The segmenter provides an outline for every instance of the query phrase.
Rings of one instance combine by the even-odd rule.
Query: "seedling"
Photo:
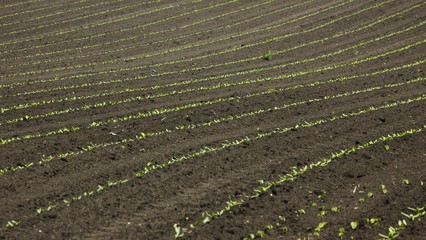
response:
[[[338,235],[341,239],[344,238],[345,234],[345,229],[343,228],[339,228],[339,232]]]
[[[320,207],[320,211],[317,215],[318,217],[323,218],[327,215],[327,212],[325,207]]]
[[[387,239],[393,239],[397,238],[400,234],[400,230],[404,229],[402,228],[403,229],[397,228],[397,229],[393,227],[389,227],[388,232],[388,234],[387,235],[381,234],[379,234],[382,238]]]
[[[187,232],[187,229],[186,228],[182,228],[179,226],[177,225],[179,224],[174,224],[175,234],[175,238],[180,238],[184,236],[185,232]]]
[[[331,211],[336,213],[341,211],[342,207],[341,205],[337,206],[333,207],[332,206]]]
[[[318,200],[319,199],[323,199],[324,198],[324,194],[326,194],[326,192],[325,191],[321,191],[321,194],[317,195]]]
[[[380,226],[381,220],[378,218],[366,218],[366,222],[371,224],[375,227],[376,227]]]
[[[286,226],[282,226],[278,228],[283,234],[284,232],[284,234],[289,232],[291,230]]]
[[[259,238],[263,238],[265,236],[265,232],[261,230],[259,230],[256,232],[256,236],[261,237]]]
[[[354,230],[358,228],[359,222],[357,221],[352,221],[350,224],[351,228]]]
[[[57,207],[56,205],[50,204],[48,207],[44,208],[39,208],[37,209],[37,213],[40,214],[42,213],[51,211],[53,208]]]
[[[255,235],[251,233],[251,234],[248,235],[248,237],[244,237],[243,240],[246,240],[255,239]]]
[[[20,221],[15,220],[12,220],[8,221],[5,227],[7,228],[5,229],[10,229],[20,224],[22,222]]]
[[[282,222],[286,222],[287,220],[285,217],[281,216],[279,216],[279,221]]]
[[[327,226],[328,222],[323,222],[319,223],[319,224],[315,229],[316,232],[320,232],[321,231]]]
[[[410,181],[407,179],[403,179],[403,184],[408,185],[410,184]]]
[[[272,59],[272,54],[269,50],[268,52],[266,52],[262,54],[262,58],[265,60],[269,60],[268,61]]]
[[[320,222],[318,226],[315,229],[315,231],[313,235],[317,237],[318,237],[320,236],[320,232],[327,226],[328,222]]]
[[[381,184],[381,189],[384,194],[387,194],[388,191],[385,185],[383,184]]]
[[[372,198],[374,194],[373,192],[368,192],[367,195],[368,198]]]

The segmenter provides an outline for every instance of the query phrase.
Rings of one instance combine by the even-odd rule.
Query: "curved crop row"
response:
[[[71,89],[84,88],[92,86],[96,86],[105,84],[120,83],[131,81],[140,80],[145,79],[149,77],[156,77],[182,73],[187,72],[226,66],[239,63],[247,62],[253,60],[261,59],[261,55],[224,63],[212,64],[211,65],[176,71],[156,73],[154,74],[128,78],[111,80],[92,83],[85,83],[80,85],[58,86],[60,87],[47,88],[20,93],[16,94],[16,96],[22,95],[26,95],[38,93],[44,93],[52,91],[67,90]],[[354,29],[339,33],[335,34],[332,36],[309,42],[310,43],[302,43],[296,46],[285,49],[274,51],[273,54],[281,54],[314,44],[321,43],[336,38],[357,32],[367,29],[373,26],[383,22],[402,15],[408,12],[425,4],[426,3],[416,5],[409,8],[386,17],[382,17],[370,23]],[[67,77],[62,78],[57,78],[41,80],[37,80],[29,82],[19,82],[8,84],[0,85],[0,88],[18,86],[29,84],[41,83],[54,82],[67,79]],[[157,89],[157,85],[150,88],[153,89]],[[229,77],[229,74],[223,76]],[[184,84],[189,81],[184,81],[183,84]],[[176,85],[170,85],[173,86],[178,86]],[[159,88],[163,86],[158,86]]]
[[[295,214],[288,213],[291,220],[283,216],[275,217],[275,221],[261,224],[265,226],[246,235],[243,240],[266,238],[266,233],[271,233],[275,230],[281,235],[285,235],[291,231],[292,226],[301,224],[293,220],[299,220],[302,224],[305,218],[311,219],[316,217],[320,218],[319,222],[313,227],[307,227],[307,229],[311,229],[307,235],[307,240],[315,237],[320,238],[323,230],[332,224],[326,220],[333,220],[342,219],[343,205],[345,210],[354,208],[360,211],[365,207],[365,203],[373,202],[372,198],[376,196],[375,192],[366,190],[357,190],[357,187],[361,187],[359,182],[353,190],[345,189],[345,191],[360,194],[358,200],[346,201],[339,200],[340,205],[327,205],[324,196],[326,192],[321,190],[321,194],[316,194],[319,202],[306,200],[304,203],[297,202],[298,206],[304,206],[297,210]],[[375,228],[380,226],[382,219],[378,217],[371,217],[370,214],[365,217],[363,216],[357,219],[350,219],[344,218],[345,226],[337,225],[332,226],[339,239],[345,239],[345,237],[349,237],[344,226],[354,230],[358,229],[358,226],[363,226],[369,228]],[[388,236],[380,234],[385,239],[391,239],[397,237],[402,230],[408,225],[406,220],[399,220],[399,225],[401,229],[391,227],[392,230]],[[422,216],[422,208],[408,208],[411,210],[417,212],[416,217],[403,213],[404,216],[413,221]],[[380,187],[382,191],[380,192],[383,196],[395,197],[395,193],[391,196],[389,196],[386,186],[383,183]],[[301,236],[306,235],[306,232],[293,232],[291,236]],[[401,184],[408,185],[409,179],[403,179]],[[265,180],[259,180],[260,185],[264,185]],[[298,166],[291,166],[290,169],[298,169]],[[387,141],[384,146],[389,146]],[[350,202],[355,203],[352,207]],[[349,213],[344,213],[347,217]],[[332,216],[329,215],[331,212]],[[342,220],[337,221],[342,222]]]
[[[53,8],[57,8],[62,6],[66,4],[63,3],[61,4],[51,4],[48,6],[43,7],[29,10],[25,10],[20,12],[17,12],[9,14],[5,14],[1,16],[0,15],[0,19],[11,17],[15,17],[18,15],[22,14],[26,14],[28,15],[35,12],[52,9]],[[89,0],[77,0],[77,1],[69,3],[67,3],[67,5],[71,5],[81,3],[87,2]],[[10,23],[2,23],[0,26],[5,26],[9,24]],[[115,0],[118,1],[125,1],[123,0]],[[17,22],[16,20],[15,22]]]
[[[402,52],[413,47],[426,43],[426,39],[424,39],[400,48],[394,49],[390,51],[351,62],[343,62],[329,66],[292,73],[270,78],[265,78],[259,80],[255,80],[256,82],[263,81],[279,80],[297,77],[320,72],[324,72],[344,67],[357,65],[380,58],[393,54]],[[226,98],[221,98],[209,101],[203,101],[196,103],[192,103],[171,108],[156,109],[152,111],[144,112],[139,112],[135,114],[94,122],[89,125],[92,127],[96,127],[103,126],[108,124],[138,119],[150,116],[163,114],[169,112],[174,112],[192,108],[214,104],[226,101],[235,100],[235,97],[230,97]],[[22,117],[7,120],[0,125],[11,124],[29,120],[43,118],[51,116],[60,115],[77,111],[87,110],[96,107],[100,107],[117,104],[122,102],[125,100],[119,100],[117,101],[103,102],[96,105],[91,105],[91,104],[76,108],[71,108],[53,111],[47,113],[35,115],[29,115]],[[143,100],[134,98],[127,100],[127,102],[132,101]],[[253,73],[260,70],[253,69],[248,72]],[[276,69],[280,65],[271,67],[271,68]],[[166,95],[172,94],[177,92],[170,92]]]
[[[232,14],[239,13],[275,2],[276,0],[268,0],[268,1],[259,3],[243,8],[235,10],[215,16],[203,19],[199,21],[194,21],[189,24],[169,29],[163,29],[159,31],[151,31],[140,36],[137,35],[121,39],[89,45],[87,45],[75,48],[69,48],[58,50],[26,55],[21,57],[16,57],[1,59],[0,60],[1,61],[17,60],[33,58],[41,56],[49,56],[55,54],[90,49],[98,47],[104,47],[119,42],[144,39],[145,37],[160,34],[166,33],[191,27],[224,17]],[[65,57],[57,59],[52,59],[21,63],[5,67],[7,68],[18,67],[22,66],[33,65],[44,63],[50,63],[67,60],[72,60],[95,56],[99,56],[131,50],[140,47],[149,46],[153,44],[157,44],[194,36],[231,27],[231,25],[227,24],[220,27],[191,33],[175,37],[165,38],[156,41],[143,44],[137,46],[133,45],[115,49],[111,49],[85,55],[79,55],[71,57]],[[232,26],[236,26],[266,16],[266,14],[259,14],[262,16],[258,16],[243,21],[232,24]],[[291,8],[306,4],[305,2],[288,7]],[[274,12],[281,12],[288,8],[275,10]],[[152,22],[145,25],[153,26]],[[316,0],[309,0],[312,1]]]
[[[146,167],[134,175],[134,177],[120,180],[113,181],[127,183],[132,181],[154,171],[163,169],[180,162],[199,157],[203,155],[208,154],[226,149],[274,135],[288,132],[295,129],[312,127],[342,119],[348,118],[379,110],[398,106],[418,101],[422,101],[426,100],[426,96],[422,96],[417,98],[388,103],[375,107],[372,106],[355,112],[345,113],[327,118],[309,122],[302,122],[291,127],[277,128],[271,132],[259,133],[254,136],[249,136],[231,141],[224,141],[216,147],[203,147],[196,151],[187,155],[177,157],[173,157],[169,160],[161,164],[152,164],[148,163]],[[226,206],[221,210],[213,213],[205,212],[203,218],[191,225],[191,230],[201,226],[221,216],[236,206],[240,205],[248,200],[259,197],[261,193],[268,191],[272,187],[287,181],[294,181],[299,176],[305,173],[311,169],[327,166],[331,162],[359,150],[365,149],[373,145],[420,132],[426,129],[426,124],[420,128],[407,130],[402,132],[388,134],[363,144],[356,145],[332,154],[328,158],[323,158],[316,162],[293,170],[288,174],[280,176],[278,180],[271,182],[264,182],[264,186],[254,189],[253,193],[248,194],[246,198],[234,201],[228,201]],[[76,201],[81,200],[83,196],[88,194],[81,194],[64,201],[53,203],[46,207],[38,208],[45,210],[42,212],[50,211],[56,208],[68,206]],[[97,192],[98,187],[95,189],[86,191],[92,195]],[[187,231],[189,234],[191,231]]]
[[[63,40],[55,42],[53,42],[43,45],[37,45],[29,47],[20,50],[18,51],[22,51],[41,48],[54,46],[59,44],[63,44],[73,42],[86,40],[93,39],[101,37],[109,36],[111,34],[121,34],[134,30],[142,29],[148,26],[152,26],[154,24],[162,23],[169,20],[170,16],[164,20],[159,20],[155,22],[157,23],[149,23],[137,26],[124,28],[110,32],[106,33],[101,33],[77,38],[68,40]],[[107,45],[111,44],[115,42],[121,42],[129,40],[129,41],[138,38],[137,36],[132,36],[134,37],[127,38],[123,38],[113,41],[106,42],[105,45]],[[87,47],[90,48],[99,46],[103,46],[102,42],[101,44],[96,44],[92,46],[90,45]],[[297,5],[303,5],[309,2],[315,1],[317,0],[306,0],[307,2],[306,3],[294,4]],[[47,54],[54,53],[59,53],[63,52],[60,49],[59,51],[51,52],[47,52]],[[65,53],[73,49],[64,49]],[[6,51],[4,52],[0,52],[1,53],[3,53],[8,52]],[[280,12],[280,10],[276,11]]]
[[[34,21],[38,21],[45,18],[52,17],[58,15],[65,14],[73,12],[80,11],[84,9],[88,9],[100,6],[123,1],[125,0],[115,0],[108,2],[104,2],[78,7],[65,10],[58,11],[44,15],[30,18],[23,21],[22,20],[10,21],[9,22],[0,24],[0,27],[3,27],[17,24],[21,24],[27,22]],[[86,2],[89,0],[81,0],[67,4],[67,6],[74,5],[72,4],[77,4]],[[10,34],[6,32],[1,35],[1,36]],[[23,30],[23,32],[29,31],[31,30]],[[51,9],[52,6],[47,7]],[[63,22],[59,22],[57,23],[61,23]],[[50,23],[49,26],[51,26]],[[89,16],[91,15],[86,15]]]
[[[356,0],[346,0],[345,2],[338,4],[332,6],[306,15],[277,24],[268,27],[255,29],[238,33],[230,36],[223,37],[219,37],[215,39],[201,42],[201,43],[185,45],[150,54],[139,55],[139,56],[128,57],[124,59],[120,59],[108,60],[100,62],[94,62],[86,64],[81,64],[70,66],[62,67],[58,67],[49,69],[39,70],[3,75],[0,78],[1,78],[32,75],[36,74],[45,73],[49,73],[66,70],[83,68],[102,65],[113,64],[122,61],[130,61],[137,60],[154,57],[166,54],[175,53],[181,51],[212,44],[235,38],[249,35],[262,32],[281,27],[285,25],[299,21],[322,13],[328,11],[341,7]],[[251,47],[257,45],[264,44],[273,41],[282,40],[278,37],[274,37],[276,38],[266,40],[251,44],[247,44]],[[222,54],[231,52],[248,47],[243,46],[240,48],[229,48],[221,53]],[[180,60],[187,62],[197,60],[199,58],[192,58],[190,59]],[[378,5],[382,5],[388,2],[395,1],[393,0],[387,0],[386,2]],[[210,55],[204,55],[201,59],[208,57],[210,57]],[[128,70],[135,70],[135,68],[131,68]],[[211,56],[215,56],[220,54],[211,55]],[[172,63],[175,64],[176,60]],[[179,16],[177,15],[172,17]],[[146,68],[147,66],[142,67]]]
[[[12,7],[16,7],[18,6],[30,4],[46,1],[47,0],[29,0],[25,1],[16,3],[8,4],[1,6],[0,9],[4,9]]]
[[[426,80],[426,78],[419,77],[405,82],[376,86],[350,92],[346,92],[302,101],[297,101],[295,102],[263,109],[258,109],[251,111],[218,118],[203,122],[186,125],[178,125],[171,129],[165,129],[153,132],[141,132],[132,138],[121,139],[115,142],[95,143],[82,147],[80,151],[71,151],[55,155],[46,156],[37,163],[40,165],[45,164],[56,159],[80,155],[96,149],[105,148],[117,145],[144,140],[153,137],[160,136],[178,131],[182,131],[204,127],[209,127],[218,124],[226,123],[239,120],[250,117],[259,117],[260,115],[275,111],[281,111],[289,108],[307,104],[339,98],[346,97],[363,93],[367,93],[389,88],[399,87],[405,85],[421,82]],[[326,83],[348,81],[346,80],[357,78],[362,76],[354,76],[350,77],[344,77],[337,79],[332,79],[326,82],[319,82],[308,84],[300,84],[278,89],[272,89],[265,91],[248,95],[248,97],[259,96],[259,94],[267,94],[280,92],[307,87],[319,86]],[[81,128],[75,127],[73,128],[64,128],[57,131],[52,131],[42,135],[28,135],[21,137],[16,137],[8,139],[0,139],[0,145],[4,145],[10,143],[23,140],[48,136],[78,131]],[[6,173],[24,169],[25,168],[15,168],[12,166],[0,169],[0,176]],[[20,164],[28,167],[34,166],[34,162],[30,163],[26,162]],[[377,74],[373,73],[372,74],[368,74],[368,76],[374,76]],[[365,75],[361,77],[366,77]]]
[[[426,216],[426,203],[421,207],[413,208],[409,207],[408,210],[409,210],[413,213],[408,214],[403,212],[400,213],[407,219],[398,220],[398,226],[396,227],[390,226],[387,233],[385,234],[379,234],[379,236],[383,239],[394,239],[398,237],[404,230],[408,225],[407,221],[408,222],[412,222],[416,221],[416,220],[420,222],[422,217]]]
[[[228,201],[224,208],[218,211],[212,212],[204,212],[199,220],[191,224],[186,228],[180,228],[180,232],[190,233],[201,226],[210,222],[214,219],[218,218],[230,211],[235,207],[260,196],[261,194],[266,192],[273,187],[281,184],[285,182],[292,182],[298,179],[300,176],[313,169],[325,167],[333,161],[335,161],[345,156],[370,147],[374,145],[421,132],[426,130],[426,124],[418,128],[414,128],[404,131],[395,133],[391,133],[365,143],[354,145],[350,147],[331,154],[327,157],[323,158],[316,162],[293,169],[287,174],[279,176],[278,180],[268,181],[263,181],[263,186],[254,189],[252,193],[246,194],[247,197],[237,200],[231,201],[233,200]]]
[[[204,0],[197,0],[189,3],[173,4],[168,5],[157,8],[147,11],[120,18],[101,22],[99,23],[88,25],[81,27],[73,28],[66,30],[64,30],[57,32],[45,34],[43,37],[55,37],[63,35],[77,32],[83,29],[87,29],[115,23],[128,20],[146,15],[156,13],[163,11],[180,7],[183,5],[190,4],[203,1]],[[17,44],[32,41],[41,38],[39,37],[29,37],[27,38],[11,40],[6,42],[0,43],[0,46],[5,46],[13,44]],[[42,25],[32,28],[31,30],[39,29],[47,26]],[[123,9],[128,8],[134,6],[132,5],[122,7]],[[108,11],[113,11],[113,9],[104,11],[102,14],[108,13]],[[137,3],[134,5],[141,5],[146,4],[143,2],[141,3]],[[102,13],[96,13],[98,15]],[[68,21],[67,19],[62,21]],[[14,31],[13,34],[17,34]],[[84,18],[85,16],[80,17]]]
[[[241,237],[245,240],[256,238],[371,238],[418,237],[420,229],[409,221],[424,218],[426,211],[423,205],[404,213],[397,226],[386,228],[400,218],[398,209],[423,204],[417,196],[424,188],[421,171],[424,139],[426,135],[426,122],[423,116],[426,106],[425,43],[426,17],[424,0],[399,1],[395,0],[303,0],[299,1],[259,0],[145,0],[55,0],[5,0],[0,9],[4,13],[0,44],[0,150],[0,185],[6,197],[0,199],[0,239],[51,238],[81,238],[94,239],[117,238],[212,238],[229,239]],[[26,5],[2,8],[7,5],[32,1]],[[381,179],[386,173],[394,178]]]
[[[161,97],[172,96],[172,95],[181,94],[198,91],[204,91],[228,87],[232,87],[269,81],[283,80],[279,75],[278,77],[262,78],[251,80],[247,80],[231,83],[220,83],[215,85],[205,86],[180,90],[175,90],[170,92],[166,92],[149,95],[130,97],[130,98],[91,104],[85,106],[80,109],[84,110],[132,102]],[[262,70],[258,70],[255,72],[266,71],[306,63],[333,56],[364,46],[368,44],[388,38],[393,36],[411,31],[419,27],[424,25],[426,21],[423,22],[400,31],[389,33],[373,39],[356,44],[352,46],[341,49],[334,52],[321,55],[316,57],[304,59],[279,65],[263,68]],[[157,89],[161,87],[157,85],[148,88],[128,89],[121,91],[100,92],[100,93],[83,96],[76,96],[59,99],[46,100],[21,104],[1,108],[0,111],[2,113],[13,110],[22,109],[49,104],[89,99],[96,97],[116,95],[118,93],[123,93],[138,92],[144,89]],[[196,79],[197,82],[205,81],[207,79]],[[78,111],[69,109],[70,112]],[[247,71],[247,73],[253,73],[253,71]],[[230,77],[228,73],[226,77]],[[290,78],[286,76],[285,78]],[[191,81],[189,80],[185,82]]]

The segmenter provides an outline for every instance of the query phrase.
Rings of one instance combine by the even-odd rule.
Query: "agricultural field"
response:
[[[426,0],[257,0],[141,0],[0,0],[0,239],[348,239],[426,239]]]

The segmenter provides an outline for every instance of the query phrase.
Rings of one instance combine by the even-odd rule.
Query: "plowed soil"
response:
[[[124,0],[54,0],[0,0],[0,239],[173,239],[178,236],[187,239],[379,239],[388,234],[390,226],[396,228],[400,239],[426,239],[424,211],[426,202],[426,2],[417,0],[400,1],[394,0],[263,0],[259,1],[237,0],[160,0],[146,1]],[[405,220],[407,226],[398,228],[399,220]],[[402,213],[415,215],[414,222]],[[418,214],[409,208],[420,208]],[[311,165],[322,160],[323,165]]]

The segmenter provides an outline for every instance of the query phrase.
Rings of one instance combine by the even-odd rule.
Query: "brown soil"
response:
[[[398,220],[406,219],[408,226],[401,231],[400,239],[426,239],[424,221],[411,221],[400,212],[411,213],[408,207],[423,207],[426,203],[426,114],[425,35],[426,4],[422,1],[327,1],[323,0],[291,1],[206,0],[156,1],[112,0],[100,5],[96,0],[80,1],[6,1],[0,5],[0,106],[0,143],[0,239],[174,239],[176,226],[188,230],[182,237],[188,239],[241,239],[248,237],[276,239],[338,239],[339,229],[345,228],[343,239],[380,239],[379,233],[387,234],[389,226],[398,227]],[[346,149],[409,129],[420,129],[419,132],[379,143],[332,160],[327,166],[310,169],[295,179],[275,185],[256,197],[250,198],[263,181],[277,181],[280,177]],[[213,213],[225,208],[228,201],[243,202],[193,229],[191,225],[203,219],[203,213]],[[119,179],[127,181],[97,192],[98,187]],[[142,132],[155,134],[139,140],[134,137]],[[146,166],[151,172],[139,177],[135,176]],[[367,222],[366,218],[381,219],[377,226]],[[328,223],[319,233],[314,230],[321,223]],[[324,119],[313,127],[302,124]],[[273,55],[268,61],[261,56],[268,51]],[[243,140],[241,144],[222,147],[236,140]],[[111,120],[99,127],[91,124]],[[352,229],[350,223],[359,222],[357,229]],[[183,160],[164,165],[173,158]],[[63,201],[75,198],[69,206]],[[150,111],[152,116],[139,116]],[[277,128],[290,128],[278,133]],[[60,132],[64,128],[78,130]]]

